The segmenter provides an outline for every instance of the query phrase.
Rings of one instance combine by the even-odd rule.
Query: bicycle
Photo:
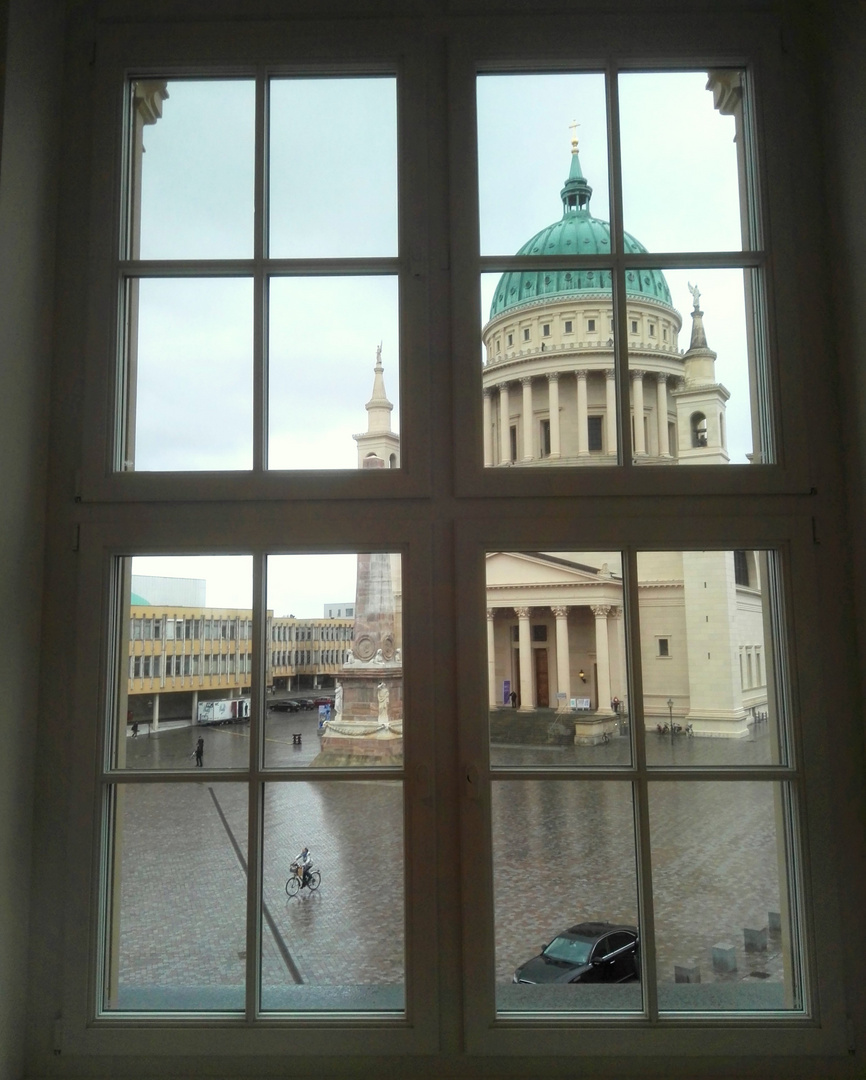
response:
[[[290,876],[286,882],[285,888],[288,897],[291,898],[299,894],[302,889],[307,888],[312,892],[316,891],[319,887],[321,883],[321,873],[317,870],[309,870],[307,883],[303,884],[302,875],[298,874],[299,868],[298,863],[292,863],[290,868],[291,872]]]

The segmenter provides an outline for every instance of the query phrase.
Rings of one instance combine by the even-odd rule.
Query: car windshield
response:
[[[555,938],[543,951],[543,955],[551,959],[567,962],[576,965],[587,964],[593,942],[589,939],[562,935]]]

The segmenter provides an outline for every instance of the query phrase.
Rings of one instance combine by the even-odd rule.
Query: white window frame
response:
[[[96,59],[94,170],[90,228],[93,283],[89,303],[80,502],[79,591],[99,601],[81,605],[76,620],[77,677],[70,768],[76,805],[91,808],[69,826],[63,1043],[74,1055],[135,1055],[152,1064],[162,1056],[448,1054],[457,1061],[461,1014],[468,1053],[496,1058],[631,1057],[638,1069],[662,1058],[764,1058],[846,1053],[845,990],[837,899],[810,888],[810,881],[830,880],[835,866],[827,819],[802,815],[807,790],[812,804],[829,795],[826,734],[805,719],[826,709],[822,688],[806,660],[830,648],[818,628],[808,450],[803,355],[794,328],[774,324],[767,302],[765,324],[774,363],[768,390],[776,447],[775,464],[685,470],[631,465],[625,364],[619,372],[621,464],[615,468],[483,469],[480,367],[465,361],[479,352],[478,274],[496,270],[497,260],[478,257],[474,161],[474,123],[449,128],[452,234],[444,231],[446,178],[438,164],[428,185],[426,160],[425,93],[433,62],[413,34],[385,21],[384,28],[297,23],[278,45],[284,71],[397,71],[401,84],[401,192],[415,185],[429,216],[400,213],[401,255],[393,261],[401,286],[401,469],[332,473],[265,472],[260,427],[253,474],[121,474],[113,466],[117,291],[116,225],[123,76],[198,72],[265,77],[255,62],[275,52],[272,27],[111,26],[100,30]],[[776,548],[783,562],[786,606],[779,616],[791,679],[790,721],[799,751],[788,766],[757,771],[763,778],[789,777],[796,788],[804,850],[795,875],[808,940],[809,1016],[707,1020],[497,1019],[493,1008],[488,738],[485,723],[484,553],[491,550],[648,550],[671,546],[673,535],[682,547]],[[404,559],[404,653],[409,693],[429,705],[429,721],[406,740],[407,966],[410,973],[406,1020],[256,1016],[252,988],[243,1017],[117,1017],[97,1015],[94,958],[101,938],[98,882],[102,868],[103,787],[112,770],[93,776],[103,733],[93,717],[108,717],[107,679],[116,662],[107,628],[126,625],[111,596],[114,559],[133,554],[307,551],[341,551],[399,550]],[[761,87],[763,109],[782,108],[779,41],[767,24],[739,13],[718,23],[708,55],[706,27],[656,13],[626,28],[608,16],[510,18],[477,30],[451,19],[448,85],[451,116],[472,117],[478,70],[586,68],[616,73],[610,54],[619,40],[635,69],[662,55],[672,68],[747,65]],[[793,148],[773,143],[774,154],[761,154],[759,192],[771,221],[789,221],[794,203],[783,165]],[[772,267],[764,249],[752,254],[767,274],[767,292],[790,306],[793,288],[782,267],[794,265],[791,235],[780,225],[774,234]],[[258,504],[268,512],[236,520],[229,538],[215,503]],[[254,581],[254,641],[265,642],[266,609],[260,568]],[[264,663],[252,665],[252,711],[265,707]],[[459,837],[463,935],[455,926]],[[442,693],[442,666],[455,673],[456,701]],[[449,326],[428,318],[428,301],[452,312]],[[463,955],[463,1002],[452,982]],[[625,349],[627,312],[622,306],[617,339]],[[153,521],[153,501],[168,504],[161,521]],[[256,912],[256,882],[250,875],[250,912]],[[250,822],[250,848],[258,842],[255,811]],[[258,930],[251,916],[247,942],[254,947]],[[759,141],[774,138],[754,117]],[[347,522],[351,541],[333,539]],[[269,776],[253,765],[251,784]],[[719,499],[732,511],[718,517]]]

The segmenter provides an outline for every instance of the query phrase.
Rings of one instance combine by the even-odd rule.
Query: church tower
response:
[[[703,324],[703,313],[699,308],[700,294],[697,286],[690,286],[694,304],[691,315],[693,321],[690,347],[683,357],[684,373],[683,385],[673,393],[677,415],[678,457],[681,464],[727,464],[729,460],[726,444],[725,413],[726,403],[730,395],[727,389],[716,381],[715,372],[716,353],[708,347]]]
[[[372,396],[365,406],[368,414],[368,424],[367,431],[353,436],[358,445],[358,468],[398,468],[400,463],[400,443],[399,436],[391,430],[391,413],[394,405],[388,400],[385,388],[380,345],[377,349]]]

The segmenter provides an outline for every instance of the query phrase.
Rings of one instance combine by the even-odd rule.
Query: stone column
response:
[[[159,726],[159,699],[160,695],[157,692],[153,697],[151,724],[151,730],[154,731],[158,730]]]
[[[611,694],[620,698],[621,702],[625,700],[627,692],[627,685],[623,650],[624,636],[622,629],[623,619],[623,607],[613,606],[611,610],[608,624],[610,648]]]
[[[491,393],[489,389],[483,390],[483,417],[484,437],[483,441],[484,463],[485,468],[493,465],[493,446]]]
[[[598,696],[597,713],[610,714],[611,691],[609,645],[607,617],[611,609],[609,605],[592,605],[591,609],[595,617],[596,658],[597,666],[597,690]]]
[[[504,464],[510,461],[510,419],[509,390],[507,382],[499,385],[500,411],[500,464]]]
[[[589,454],[588,441],[588,418],[587,395],[587,373],[584,369],[575,372],[577,387],[577,417],[578,439],[578,456],[585,456]]]
[[[523,444],[523,462],[529,462],[533,460],[533,421],[532,398],[532,377],[527,377],[521,378],[522,392]]]
[[[615,456],[617,452],[617,440],[616,436],[617,424],[616,399],[616,374],[615,369],[605,369],[606,391],[606,410],[605,417],[606,451],[608,455]]]
[[[514,608],[519,621],[519,663],[520,685],[520,711],[533,711],[534,703],[532,692],[532,649],[530,629],[530,608],[526,607]]]
[[[498,705],[495,666],[495,646],[494,623],[495,609],[487,608],[487,640],[488,662],[488,686],[489,708],[493,709]]]
[[[633,370],[632,375],[632,391],[634,426],[634,439],[633,452],[635,456],[646,456],[646,445],[644,431],[644,389],[643,380],[645,372],[641,370]]]
[[[670,457],[670,451],[668,433],[667,388],[667,377],[659,372],[656,377],[658,428],[658,438],[659,456]]]
[[[198,695],[198,691],[194,690],[192,693],[192,709],[191,714],[192,724],[195,725],[197,721],[197,713]]]
[[[550,436],[551,441],[550,454],[551,459],[559,459],[561,455],[560,420],[559,409],[558,373],[550,373],[548,377]]]
[[[557,712],[565,712],[569,710],[570,692],[570,657],[567,620],[568,606],[556,606],[552,608],[556,621],[557,688],[559,694],[564,694],[564,698],[558,697]]]

